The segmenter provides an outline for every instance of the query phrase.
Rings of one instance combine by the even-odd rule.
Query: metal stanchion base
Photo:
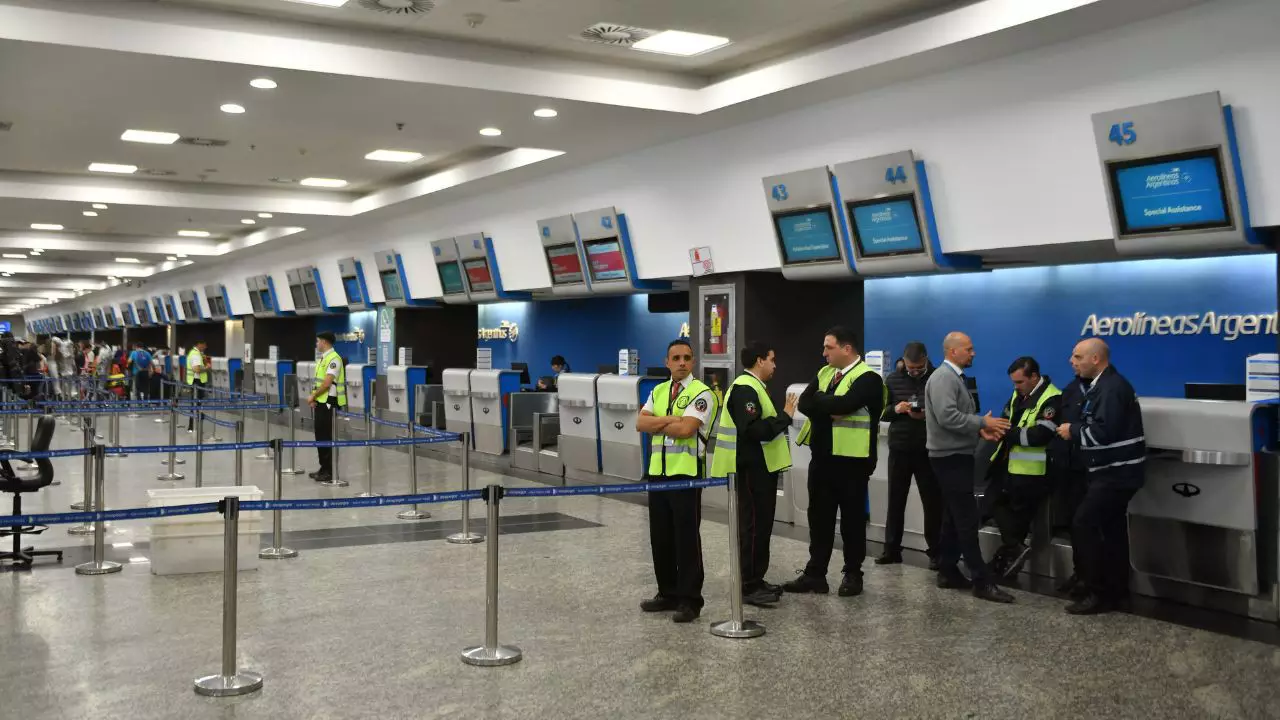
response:
[[[122,564],[110,561],[104,561],[100,564],[92,561],[75,566],[75,572],[79,575],[102,575],[114,573],[122,571]]]
[[[765,634],[765,627],[755,621],[745,620],[740,623],[732,620],[728,620],[711,624],[710,633],[715,636],[727,638],[752,638],[761,636]]]
[[[503,645],[493,648],[487,648],[482,646],[467,648],[461,654],[461,659],[465,664],[477,666],[500,666],[513,664],[519,662],[522,658],[522,651],[514,646]]]
[[[77,535],[92,535],[94,532],[94,527],[90,524],[85,524],[83,525],[72,525],[67,529],[68,534]]]
[[[453,544],[476,544],[484,541],[484,536],[474,533],[463,533],[459,532],[451,535],[446,538],[446,542]]]
[[[263,548],[258,555],[260,559],[283,559],[297,557],[298,551],[285,547],[279,548]]]
[[[246,670],[239,670],[235,676],[212,675],[196,679],[194,685],[194,691],[199,695],[216,697],[235,696],[251,693],[261,689],[263,685],[263,678],[261,674]]]
[[[95,434],[93,439],[100,440],[104,440],[106,436],[99,434]]]
[[[381,497],[384,495],[382,493],[367,491],[366,492],[362,492],[356,495],[356,497],[366,498],[377,497]]]
[[[82,501],[70,504],[70,510],[84,511],[90,509],[86,504],[86,502],[82,500]]]
[[[397,513],[396,518],[404,520],[421,520],[430,518],[431,516],[429,512],[414,510],[408,510]]]
[[[332,487],[346,487],[350,485],[347,481],[340,479],[334,480],[330,480],[317,483],[318,485]]]
[[[177,458],[174,462],[175,465],[181,465],[186,464],[186,459]],[[168,464],[168,459],[162,459],[160,464],[167,466]]]
[[[305,469],[285,468],[281,470],[281,474],[302,474],[306,472]]]
[[[125,415],[125,417],[129,419],[136,419],[142,416],[135,412],[132,412]]]
[[[178,473],[168,473],[157,476],[156,480],[163,481],[179,481],[185,479],[185,475]]]
[[[154,423],[159,424],[167,423],[168,422],[167,418],[161,417],[162,418],[157,418],[153,420]]]

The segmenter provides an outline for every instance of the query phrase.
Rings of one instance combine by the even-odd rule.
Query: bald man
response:
[[[1066,608],[1070,614],[1089,615],[1129,609],[1129,547],[1127,521],[1127,505],[1144,483],[1146,451],[1141,411],[1136,394],[1129,382],[1111,366],[1109,347],[1099,338],[1089,338],[1079,342],[1072,351],[1071,364],[1083,384],[1084,398],[1078,421],[1059,424],[1058,434],[1079,452],[1087,471],[1087,488],[1073,519],[1072,536],[1076,574],[1085,591],[1084,597]]]
[[[979,439],[999,440],[1011,426],[1007,419],[978,415],[975,402],[964,381],[965,370],[971,366],[975,353],[971,339],[963,333],[952,332],[943,340],[944,362],[930,377],[925,390],[926,445],[943,499],[944,510],[939,539],[939,563],[937,586],[941,588],[972,589],[974,596],[991,602],[1012,603],[1014,597],[997,586],[982,556],[978,538],[980,516],[974,495],[975,455]],[[958,570],[958,562],[962,555],[970,574],[968,579]]]

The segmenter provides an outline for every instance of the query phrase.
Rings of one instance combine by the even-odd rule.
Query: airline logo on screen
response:
[[[1081,331],[1081,337],[1093,336],[1196,335],[1206,334],[1219,336],[1229,342],[1244,336],[1277,334],[1277,313],[1265,314],[1220,314],[1210,311],[1203,314],[1191,314],[1150,316],[1143,312],[1121,317],[1100,317],[1093,313],[1086,319]]]
[[[490,328],[478,328],[478,340],[507,340],[513,343],[517,342],[519,335],[518,323],[502,320],[498,327]]]

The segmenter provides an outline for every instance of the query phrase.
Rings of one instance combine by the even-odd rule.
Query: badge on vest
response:
[[[678,398],[675,404],[675,408],[683,410],[690,404],[690,400],[687,396],[683,396]]]
[[[707,409],[707,403],[705,399],[699,399],[695,400],[694,406],[696,411],[701,412],[705,412]]]
[[[1043,415],[1046,420],[1051,419],[1055,416],[1056,412],[1054,408],[1050,407],[1043,410]]]
[[[745,409],[746,413],[750,415],[755,415],[757,412],[757,408],[754,402],[746,402]]]

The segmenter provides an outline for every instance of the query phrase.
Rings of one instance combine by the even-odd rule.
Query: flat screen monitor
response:
[[[465,292],[465,286],[462,277],[460,265],[457,261],[449,261],[437,264],[437,270],[441,282],[442,290],[445,295],[450,295],[461,294]]]
[[[664,366],[650,366],[652,367],[647,367],[645,372],[646,376],[655,377],[670,377],[670,370]]]
[[[260,303],[263,310],[268,311],[275,309],[271,298],[269,289],[265,288],[258,291],[260,298]]]
[[[545,248],[553,285],[561,285],[580,284],[585,280],[576,243],[568,243]]]
[[[473,258],[462,261],[463,267],[470,290],[476,293],[494,291],[494,285],[487,258]]]
[[[263,312],[262,300],[260,294],[255,290],[251,290],[249,294],[251,302],[251,308],[254,313]]]
[[[304,291],[306,302],[306,307],[314,309],[321,309],[322,304],[318,292],[318,286],[316,282],[305,282],[302,287]]]
[[[225,299],[220,295],[212,295],[207,298],[209,302],[211,315],[221,317],[227,316],[227,309]]]
[[[153,300],[154,316],[158,322],[166,322],[166,314],[161,300],[157,299]]]
[[[589,241],[584,243],[592,280],[600,282],[606,281],[623,280],[627,279],[627,274],[624,256],[620,243],[615,237]]]
[[[867,258],[919,254],[925,252],[920,230],[914,193],[898,196],[851,202],[847,205],[852,222],[854,239],[861,257]]]
[[[773,216],[775,230],[785,265],[827,262],[839,260],[840,254],[830,207],[825,205],[815,208],[810,208],[779,213]]]
[[[1247,388],[1245,384],[1220,383],[1184,383],[1184,391],[1186,399],[1229,401],[1245,401],[1247,397]]]
[[[290,285],[290,290],[292,299],[295,309],[304,309],[307,307],[305,294],[301,285]]]
[[[344,289],[348,304],[366,304],[366,301],[361,291],[359,280],[357,276],[343,277]]]
[[[598,365],[597,370],[599,374],[618,374],[618,367],[616,363],[612,365]]]
[[[384,292],[384,296],[387,301],[400,301],[404,300],[404,295],[398,271],[391,268],[391,270],[380,271],[380,277]]]
[[[520,372],[519,382],[523,385],[527,385],[531,383],[529,372],[528,364],[523,362],[511,362],[511,370]]]
[[[1109,163],[1107,167],[1113,201],[1117,211],[1120,235],[1125,236],[1229,227],[1233,224],[1226,192],[1220,150],[1214,148],[1204,150],[1130,161]]]

